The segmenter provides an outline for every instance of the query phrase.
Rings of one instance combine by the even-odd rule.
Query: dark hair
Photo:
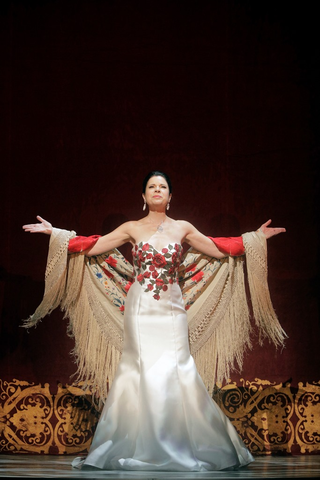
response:
[[[154,176],[159,176],[163,177],[166,181],[168,185],[170,195],[172,192],[172,187],[170,179],[168,175],[162,172],[158,171],[151,171],[145,178],[143,181],[142,188],[142,192],[145,193],[147,184],[150,178]]]

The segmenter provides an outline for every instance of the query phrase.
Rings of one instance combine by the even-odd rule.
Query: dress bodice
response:
[[[159,301],[161,292],[168,290],[168,286],[178,282],[178,271],[182,256],[182,245],[178,243],[169,243],[160,250],[157,250],[150,242],[141,242],[135,245],[132,251],[133,257],[133,262],[135,274],[135,279],[141,286],[145,287],[145,292],[152,292],[155,299]]]

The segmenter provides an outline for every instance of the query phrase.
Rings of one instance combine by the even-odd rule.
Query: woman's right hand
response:
[[[22,227],[26,232],[35,233],[42,233],[46,234],[51,235],[52,231],[52,224],[47,221],[38,215],[37,218],[40,222],[41,223],[29,224],[25,225]]]

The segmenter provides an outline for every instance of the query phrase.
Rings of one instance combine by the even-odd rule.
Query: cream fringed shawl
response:
[[[200,374],[207,388],[212,392],[215,384],[229,379],[231,370],[237,365],[241,371],[244,352],[251,347],[250,336],[252,329],[245,285],[244,266],[246,262],[253,315],[259,332],[260,343],[267,336],[276,346],[283,345],[286,335],[277,318],[271,302],[267,281],[267,252],[265,236],[259,231],[243,234],[246,255],[239,257],[227,257],[221,260],[211,258],[190,249],[185,254],[179,273],[179,281],[188,316],[190,348]],[[106,254],[95,257],[86,257],[83,253],[68,254],[68,242],[76,233],[54,228],[51,236],[45,278],[45,290],[43,300],[33,315],[23,323],[26,328],[32,327],[59,305],[69,320],[68,331],[75,339],[74,354],[78,368],[76,381],[81,381],[85,390],[89,388],[101,401],[105,400],[121,355],[123,339],[123,316],[126,294],[133,280],[133,267],[116,249]]]

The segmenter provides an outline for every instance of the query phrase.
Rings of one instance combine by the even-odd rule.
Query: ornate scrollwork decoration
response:
[[[63,386],[59,383],[57,393],[54,403],[54,411],[57,418],[57,423],[54,430],[54,439],[55,443],[58,448],[59,453],[78,453],[88,451],[99,417],[99,411],[97,411],[92,402],[92,396],[89,391],[86,396],[81,386]]]
[[[277,451],[290,451],[292,445],[294,440],[294,429],[292,421],[292,416],[294,412],[294,399],[289,385],[284,386],[283,384],[275,385],[270,382],[257,379],[253,382],[249,382],[242,379],[242,386],[238,386],[234,383],[227,385],[220,390],[218,398],[218,402],[220,407],[229,418],[247,446],[255,454],[269,453]]]
[[[320,382],[315,382],[314,384],[306,383],[306,387],[301,383],[297,384],[299,388],[297,393],[296,408],[295,410],[298,420],[296,427],[296,440],[300,447],[301,453],[309,453],[317,451],[320,449]]]
[[[11,382],[7,382],[0,380],[0,399],[1,403],[0,410],[0,452],[26,452],[49,453],[49,450],[53,434],[53,429],[50,421],[53,413],[53,403],[48,384],[45,384],[43,388],[40,384],[36,385],[16,380]]]
[[[88,451],[100,414],[94,404],[90,390],[84,393],[82,385],[58,386],[57,394],[52,394],[48,384],[42,385],[15,380],[8,382],[0,380],[0,453],[51,453],[68,454],[84,453]],[[264,380],[246,381],[242,379],[240,384],[232,383],[222,387],[217,385],[213,397],[223,411],[229,418],[249,449],[255,454],[286,453],[313,453],[320,450],[320,382],[299,384],[299,388],[293,388],[289,383],[277,384]]]

